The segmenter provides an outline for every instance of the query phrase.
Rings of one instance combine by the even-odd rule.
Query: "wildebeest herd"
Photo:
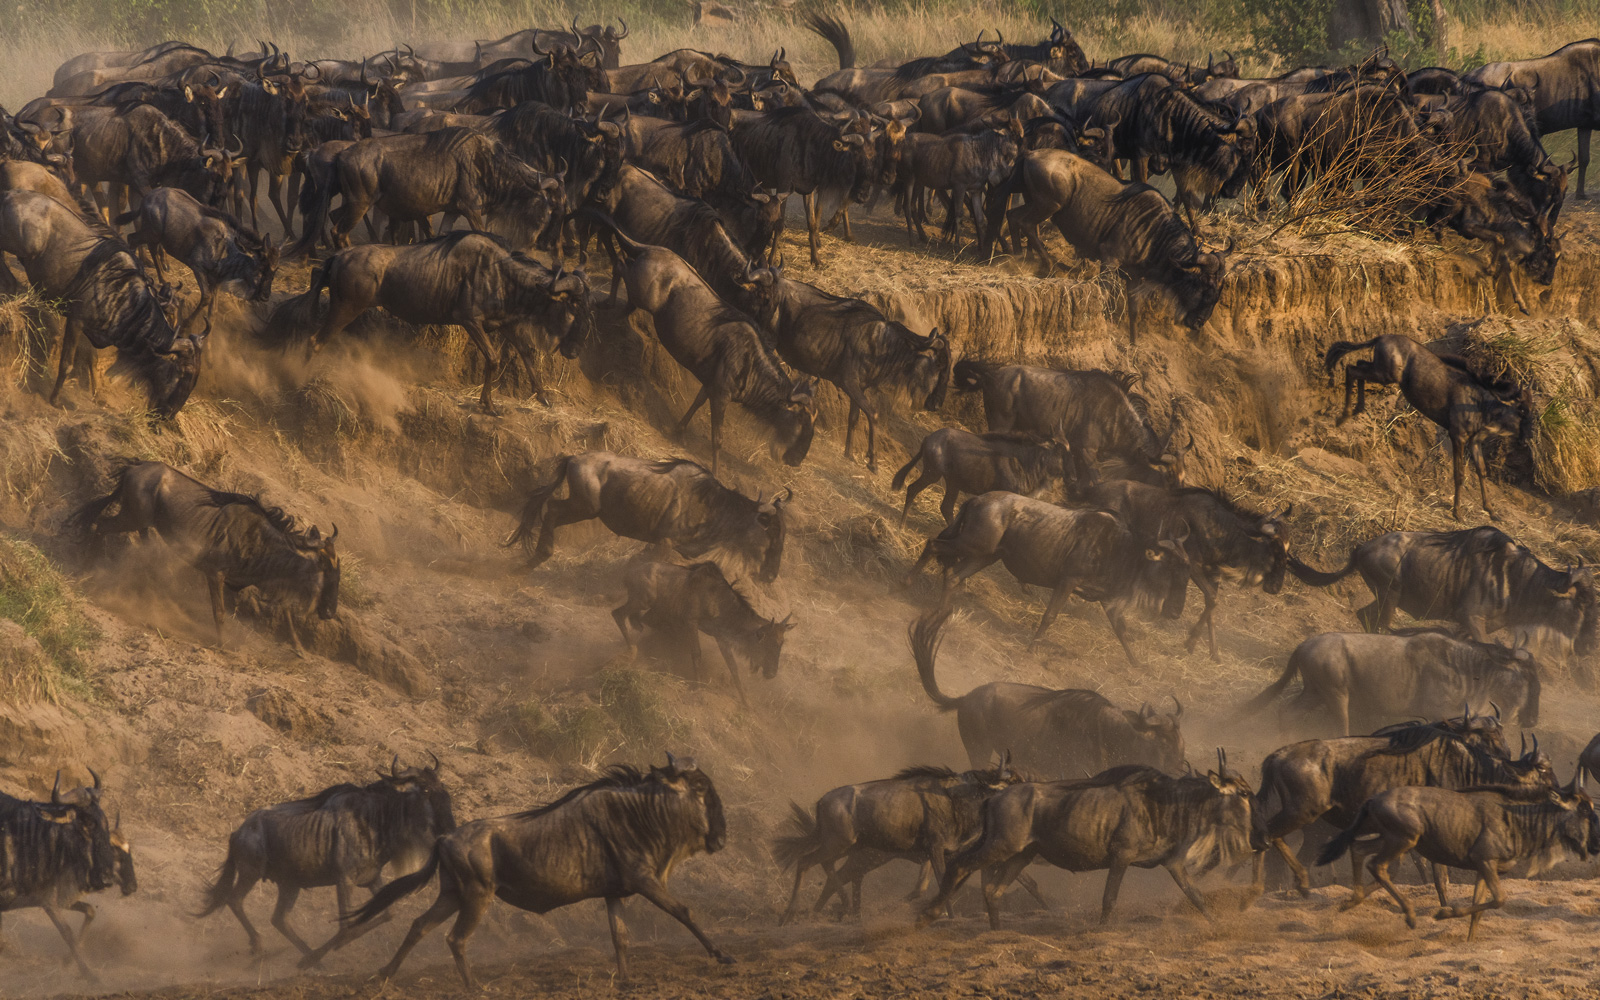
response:
[[[782,568],[788,489],[753,499],[718,480],[723,430],[731,401],[770,435],[774,458],[804,463],[816,433],[816,379],[835,385],[850,401],[843,448],[866,415],[866,464],[877,471],[878,405],[869,392],[899,389],[937,413],[951,388],[981,396],[987,432],[944,427],[929,434],[892,480],[904,516],[938,482],[945,526],[923,546],[944,577],[936,604],[907,631],[916,673],[933,704],[954,714],[971,771],[919,766],[797,807],[774,852],[795,876],[786,919],[812,866],[859,912],[863,877],[893,857],[928,865],[938,892],[923,905],[924,922],[976,871],[994,923],[1008,884],[1036,859],[1073,871],[1107,870],[1101,916],[1109,918],[1128,867],[1163,867],[1202,913],[1197,877],[1228,863],[1252,860],[1262,888],[1267,852],[1276,851],[1303,892],[1307,869],[1284,838],[1322,820],[1343,828],[1314,859],[1366,855],[1371,875],[1414,917],[1388,866],[1411,850],[1432,865],[1443,916],[1472,916],[1504,903],[1499,874],[1600,853],[1600,825],[1582,777],[1600,765],[1600,736],[1559,784],[1550,760],[1534,746],[1512,753],[1501,730],[1502,711],[1526,731],[1538,723],[1539,663],[1490,637],[1557,636],[1579,657],[1600,646],[1600,607],[1591,568],[1550,566],[1492,526],[1450,532],[1397,531],[1364,542],[1330,573],[1291,552],[1290,510],[1255,511],[1185,478],[1193,437],[1159,429],[1130,372],[1060,370],[953,357],[947,337],[786,275],[775,253],[792,193],[804,206],[811,262],[885,195],[916,243],[935,201],[946,207],[942,237],[961,239],[969,216],[981,256],[1027,249],[1047,276],[1056,266],[1039,233],[1051,221],[1078,256],[1126,278],[1130,340],[1149,328],[1147,305],[1162,295],[1190,331],[1204,326],[1221,298],[1230,250],[1201,240],[1219,199],[1291,197],[1340,170],[1371,182],[1398,168],[1428,178],[1402,213],[1418,224],[1487,244],[1513,298],[1525,307],[1517,273],[1549,285],[1561,254],[1556,231],[1568,168],[1550,162],[1540,134],[1580,129],[1579,193],[1600,103],[1600,40],[1573,43],[1540,60],[1407,74],[1379,55],[1351,67],[1305,67],[1272,79],[1242,79],[1231,57],[1201,69],[1142,54],[1094,64],[1057,22],[1037,45],[984,40],[896,65],[858,66],[847,25],[819,15],[806,26],[833,44],[841,67],[808,88],[779,51],[763,65],[685,48],[644,63],[624,63],[625,26],[529,30],[469,45],[300,62],[268,44],[226,56],[178,42],[72,59],[53,88],[1,122],[0,250],[22,261],[26,281],[62,307],[60,362],[52,400],[73,370],[92,381],[93,357],[77,349],[114,347],[160,420],[177,414],[199,377],[218,291],[268,303],[281,263],[325,251],[305,291],[262,305],[259,338],[311,354],[378,307],[409,323],[460,326],[484,358],[480,406],[519,359],[533,378],[541,347],[575,359],[598,327],[586,266],[592,246],[611,262],[610,300],[647,315],[659,346],[699,385],[678,431],[710,407],[709,466],[598,451],[564,456],[534,489],[508,542],[548,561],[561,526],[598,518],[613,533],[706,561],[636,563],[613,618],[629,647],[644,629],[681,646],[701,678],[700,634],[711,635],[743,699],[740,666],[771,678],[794,621],[764,618],[742,588],[777,581]],[[262,947],[242,901],[264,879],[278,887],[272,925],[314,965],[437,877],[438,892],[383,974],[392,975],[422,936],[454,915],[448,941],[463,981],[474,982],[464,945],[496,897],[534,912],[604,898],[620,972],[628,973],[622,899],[640,894],[679,920],[720,961],[730,961],[665,886],[678,861],[728,840],[722,799],[694,760],[604,775],[538,808],[457,826],[437,761],[252,812],[231,837],[202,913],[228,908]],[[961,695],[946,694],[934,664],[961,583],[999,560],[1022,585],[1048,591],[1036,642],[1072,596],[1099,603],[1130,663],[1140,662],[1126,616],[1181,618],[1192,581],[1204,606],[1187,635],[1191,654],[1203,636],[1218,658],[1214,618],[1224,580],[1278,595],[1290,575],[1312,587],[1359,573],[1374,601],[1358,613],[1363,631],[1309,637],[1279,679],[1244,710],[1261,712],[1300,677],[1298,708],[1324,710],[1339,733],[1274,751],[1263,763],[1259,791],[1221,754],[1205,774],[1188,765],[1177,694],[1154,695],[1137,710],[1092,691],[987,682]],[[154,530],[207,584],[219,639],[231,605],[252,594],[293,624],[339,614],[338,528],[323,534],[257,497],[213,489],[159,462],[126,466],[113,491],[82,506],[68,522],[94,550]],[[0,798],[0,911],[42,906],[77,955],[76,935],[58,911],[94,917],[85,894],[136,883],[128,843],[100,807],[99,780],[44,802]],[[1367,383],[1393,384],[1451,439],[1457,515],[1468,462],[1484,486],[1486,442],[1526,446],[1526,391],[1399,335],[1332,344],[1325,357],[1330,373],[1347,355],[1345,415],[1361,412]],[[315,949],[287,923],[299,892],[335,887],[342,927]],[[1449,867],[1472,869],[1491,895],[1457,907],[1446,900]],[[184,317],[164,255],[193,272],[199,301]],[[281,239],[264,234],[257,193],[263,173]],[[1392,630],[1394,611],[1449,629]],[[1167,172],[1177,204],[1145,182]]]

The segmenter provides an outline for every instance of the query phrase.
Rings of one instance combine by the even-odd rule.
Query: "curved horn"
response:
[[[621,24],[623,29],[622,33],[616,35],[615,38],[619,41],[627,37],[630,30],[625,20],[619,16],[618,20]]]
[[[242,155],[244,151],[242,140],[236,134],[232,141],[237,144],[237,148],[230,146],[225,146],[224,150],[230,158],[236,158]]]
[[[1169,695],[1175,706],[1175,711],[1173,717],[1180,720],[1184,712],[1183,706],[1174,693]]]
[[[94,790],[98,791],[102,788],[102,784],[100,776],[92,768],[88,768],[89,772],[93,780],[93,786]]]
[[[573,14],[571,22],[571,27],[574,38],[580,44],[585,37],[577,22],[576,14]]]
[[[440,762],[435,753],[430,749],[428,752],[432,762],[432,770],[437,771],[440,766]]]
[[[391,776],[397,776],[399,772],[399,757],[398,753],[395,753],[391,763]]]
[[[1490,705],[1493,712],[1493,717],[1496,721],[1498,723],[1501,718],[1501,710],[1497,704],[1491,700]]]
[[[60,805],[60,791],[61,771],[58,769],[55,775],[55,779],[51,794],[51,803],[54,805]]]
[[[1216,751],[1219,777],[1223,775],[1226,769],[1225,760],[1225,756],[1222,746],[1217,746]]]
[[[332,532],[325,541],[325,544],[332,544],[337,538],[339,534],[339,529],[336,523],[334,523]]]
[[[305,81],[309,83],[322,82],[323,76],[320,66],[314,62],[308,62],[303,67],[299,75]],[[315,79],[308,75],[311,71],[315,71]]]
[[[541,56],[548,56],[552,54],[551,52],[541,49],[538,43],[538,33],[536,30],[530,38],[530,45],[533,52]]]

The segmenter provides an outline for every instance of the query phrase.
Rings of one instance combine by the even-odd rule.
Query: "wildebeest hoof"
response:
[[[1406,918],[1408,928],[1415,930],[1417,927],[1417,923],[1414,917],[1408,915]]]
[[[319,965],[322,958],[322,954],[317,952],[313,952],[303,956],[296,967],[302,970],[307,970],[315,967]]]
[[[1338,907],[1339,912],[1344,912],[1354,908],[1362,902],[1362,899],[1357,897],[1351,897],[1344,900]],[[1309,892],[1302,890],[1304,895],[1309,895]]]
[[[1440,921],[1453,918],[1457,915],[1452,907],[1440,907],[1433,916],[1436,921]]]
[[[736,964],[736,959],[731,956],[724,953],[718,953],[715,957],[719,964],[728,965]]]

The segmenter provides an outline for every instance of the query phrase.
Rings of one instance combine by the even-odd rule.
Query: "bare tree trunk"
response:
[[[1404,0],[1338,0],[1330,17],[1328,37],[1330,45],[1339,49],[1353,41],[1369,46],[1379,46],[1385,37],[1394,32],[1404,32],[1409,39],[1416,40],[1417,34]],[[1436,4],[1440,0],[1429,0]]]

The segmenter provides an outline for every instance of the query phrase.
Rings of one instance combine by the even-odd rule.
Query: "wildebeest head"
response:
[[[1565,786],[1549,789],[1546,800],[1561,810],[1555,823],[1559,843],[1580,860],[1585,860],[1600,853],[1600,819],[1584,786],[1584,773],[1581,766],[1570,783]]]
[[[61,792],[61,773],[57,772],[49,803],[36,806],[42,818],[73,829],[83,837],[89,848],[90,866],[87,874],[89,891],[100,891],[115,885],[119,872],[126,872],[125,876],[136,889],[132,874],[131,855],[125,866],[121,860],[123,853],[113,843],[111,828],[101,807],[102,785],[99,775],[90,770],[94,785]]]
[[[855,169],[854,185],[849,196],[852,201],[862,204],[866,201],[878,176],[874,168],[877,152],[877,145],[869,135],[869,126],[859,120],[847,124],[832,146],[838,152],[848,154]]]
[[[209,318],[200,334],[179,337],[159,304],[155,291],[152,286],[144,321],[151,341],[170,340],[171,346],[166,350],[155,350],[148,354],[120,354],[111,371],[127,370],[145,383],[152,411],[160,418],[171,418],[183,407],[196,385],[201,369],[203,348],[210,332]]]
[[[791,615],[780,621],[768,621],[756,629],[745,646],[745,652],[751,673],[759,673],[767,679],[773,679],[777,674],[783,646],[787,633],[797,626]]]
[[[560,336],[557,349],[562,356],[569,359],[576,358],[595,325],[591,295],[585,274],[581,270],[569,272],[559,266],[552,274],[547,291],[553,306],[562,311],[567,318],[564,330]]]
[[[1293,513],[1293,504],[1260,519],[1254,530],[1255,535],[1266,544],[1267,562],[1265,566],[1254,563],[1247,572],[1245,582],[1246,586],[1252,586],[1259,582],[1266,594],[1275,595],[1282,591],[1289,559],[1289,539],[1285,519]]]
[[[1548,599],[1554,598],[1553,606],[1549,606],[1549,624],[1563,634],[1573,636],[1573,652],[1580,657],[1592,655],[1600,645],[1600,607],[1597,603],[1593,568],[1581,562],[1556,575],[1558,580],[1548,587]]]
[[[335,523],[332,533],[325,538],[315,526],[304,532],[296,544],[299,549],[313,558],[321,578],[315,608],[318,617],[324,620],[336,619],[338,612],[338,596],[341,573],[341,562],[336,550],[336,541],[339,531]]]
[[[1226,257],[1232,248],[1232,239],[1224,250],[1200,251],[1196,253],[1192,264],[1182,269],[1182,274],[1172,290],[1184,311],[1181,322],[1191,330],[1200,330],[1209,319],[1221,296],[1226,269]]]
[[[1174,711],[1168,715],[1159,713],[1146,701],[1138,711],[1124,710],[1123,714],[1133,731],[1148,748],[1147,759],[1153,759],[1158,769],[1169,772],[1177,772],[1183,768],[1184,746],[1180,722],[1183,712],[1182,704],[1173,696]]]
[[[942,408],[948,391],[952,367],[951,350],[947,339],[936,326],[925,337],[919,337],[901,324],[890,320],[902,335],[917,345],[917,354],[908,377],[913,393],[922,395],[924,411],[936,412]]]
[[[805,459],[814,436],[815,393],[814,382],[809,377],[794,381],[788,400],[783,403],[781,412],[773,424],[779,436],[779,443],[787,446],[781,458],[790,467],[798,467]]]
[[[269,240],[263,240],[260,248],[255,254],[257,266],[257,279],[255,287],[250,297],[253,302],[266,302],[270,297],[280,259],[280,251],[278,246]]]
[[[732,125],[733,89],[725,77],[718,75],[708,79],[690,77],[686,82],[691,89],[685,99],[690,119],[709,121],[726,130]]]
[[[770,583],[776,580],[781,564],[785,540],[784,506],[793,499],[792,489],[786,489],[767,503],[758,497],[755,517],[758,524],[767,537],[767,546],[756,578],[763,583]]]
[[[1090,61],[1069,30],[1052,16],[1052,28],[1049,41],[1048,62],[1051,68],[1067,75],[1077,75],[1089,67]]]
[[[1228,766],[1225,749],[1217,747],[1218,768],[1206,776],[1220,798],[1220,805],[1213,817],[1219,828],[1226,829],[1236,838],[1242,827],[1247,833],[1249,850],[1255,852],[1265,851],[1270,845],[1266,814],[1246,777]],[[1241,815],[1241,809],[1249,811],[1247,816]]]
[[[438,758],[430,750],[431,766],[400,768],[399,754],[394,756],[388,773],[377,772],[385,786],[399,794],[417,796],[426,802],[428,811],[431,836],[436,837],[451,833],[456,827],[453,812],[452,798],[440,779]]]
[[[1211,53],[1208,53],[1208,63],[1206,71],[1206,78],[1235,78],[1239,76],[1240,68],[1237,60],[1230,51],[1225,51],[1221,60],[1214,59]]]
[[[726,845],[726,821],[721,800],[709,776],[699,769],[694,758],[676,758],[668,751],[666,767],[651,766],[651,775],[656,781],[694,806],[689,812],[693,819],[695,832],[701,836],[705,852],[714,853]]]

